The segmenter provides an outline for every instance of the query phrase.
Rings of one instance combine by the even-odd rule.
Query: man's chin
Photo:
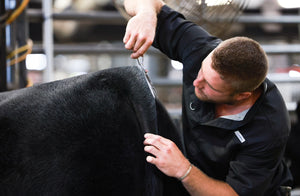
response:
[[[202,101],[208,101],[207,97],[202,94],[198,92],[197,93],[195,89],[195,94],[198,99]]]

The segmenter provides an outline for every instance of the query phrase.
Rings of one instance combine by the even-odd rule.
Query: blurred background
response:
[[[12,90],[61,79],[109,68],[123,66],[132,66],[137,64],[136,60],[130,59],[130,52],[125,49],[122,41],[128,17],[124,12],[122,5],[122,0],[0,0],[0,20],[1,24],[0,41],[0,91]],[[270,65],[268,77],[277,84],[283,96],[291,116],[291,124],[294,125],[299,122],[296,110],[300,97],[300,45],[299,41],[300,33],[300,1],[294,0],[164,0],[168,5],[181,12],[189,19],[207,29],[210,33],[223,39],[235,36],[247,36],[258,41],[267,53]],[[159,98],[164,104],[175,121],[180,125],[181,107],[181,74],[182,65],[178,62],[172,61],[154,48],[150,48],[144,57],[143,61],[155,87]]]
[[[5,0],[1,0],[1,86],[2,91],[20,88],[31,85],[65,78],[113,67],[135,65],[137,61],[130,59],[130,51],[125,50],[122,40],[125,30],[127,19],[124,13],[121,0]],[[289,110],[294,112],[300,97],[300,55],[299,30],[300,26],[299,1],[289,0],[189,0],[182,1],[175,0],[166,0],[167,4],[183,13],[186,17],[203,26],[212,34],[224,39],[234,36],[247,36],[260,42],[268,55],[270,65],[269,78],[277,83],[283,95]],[[180,114],[181,102],[181,64],[170,60],[154,48],[150,49],[144,57],[144,63],[158,92],[159,97],[170,111],[175,115]],[[20,15],[7,23],[8,15],[17,11],[23,6]],[[292,121],[296,120],[292,113]]]

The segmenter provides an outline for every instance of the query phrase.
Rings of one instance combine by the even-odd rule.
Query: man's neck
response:
[[[234,115],[242,112],[252,107],[256,101],[260,96],[262,92],[262,90],[263,89],[259,88],[253,92],[248,98],[241,101],[236,102],[232,104],[216,104],[215,107],[215,117],[217,118],[221,116]]]

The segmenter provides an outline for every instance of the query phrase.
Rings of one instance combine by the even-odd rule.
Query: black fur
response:
[[[87,196],[92,195],[125,195],[136,196],[183,195],[185,191],[179,182],[160,173],[153,165],[146,163],[145,159],[146,155],[143,149],[143,136],[146,131],[160,134],[173,140],[181,149],[182,145],[179,136],[167,113],[159,102],[152,97],[143,74],[137,67],[120,67],[97,72],[73,78],[52,82],[14,91],[0,93],[0,195],[16,196],[53,195]]]

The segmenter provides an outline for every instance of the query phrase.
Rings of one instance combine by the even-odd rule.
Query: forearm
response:
[[[220,195],[225,196],[236,196],[237,194],[232,188],[230,185],[224,182],[220,181],[214,179],[209,177],[200,170],[194,166],[193,166],[191,171],[189,175],[184,179],[182,181],[183,185],[192,196],[203,196],[201,195],[210,196],[216,196]]]
[[[151,12],[157,14],[158,14],[162,7],[165,3],[161,0],[124,0],[124,5],[126,10],[129,15],[134,16],[141,12]]]
[[[227,196],[235,196],[237,195],[230,185],[224,182],[220,181],[214,179],[209,177],[200,170],[194,166],[189,169],[191,164],[178,148],[175,143],[168,139],[158,135],[148,133],[144,135],[145,138],[144,143],[145,147],[144,150],[152,155],[147,156],[146,160],[150,163],[155,165],[158,169],[168,176],[170,176],[179,179],[187,190],[192,196],[220,196],[218,195]]]

